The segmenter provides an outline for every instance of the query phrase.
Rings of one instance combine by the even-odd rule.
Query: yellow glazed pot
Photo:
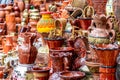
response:
[[[39,21],[37,25],[37,31],[41,33],[47,33],[51,31],[51,30],[55,28],[55,20],[52,18],[51,13],[52,12],[41,12],[42,17]]]

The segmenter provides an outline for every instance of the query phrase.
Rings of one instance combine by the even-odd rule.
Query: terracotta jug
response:
[[[37,54],[37,50],[36,47],[33,46],[34,41],[36,37],[36,34],[34,33],[26,32],[24,33],[20,33],[18,36],[18,46],[19,60],[20,64],[34,64],[34,62],[36,58]]]
[[[89,30],[88,39],[89,43],[96,44],[106,43],[110,43],[114,42],[115,36],[115,31],[113,30],[112,29],[111,21],[110,23],[108,17],[107,19],[105,15],[95,15],[93,19],[92,23],[88,30]]]
[[[3,48],[3,52],[6,54],[13,49],[13,41],[12,36],[8,35],[6,37],[5,35],[5,39],[4,37],[2,43]]]
[[[72,54],[72,51],[75,50],[71,47],[59,47],[57,48],[51,49],[50,52],[50,57],[52,65],[53,71],[53,72],[64,71],[71,70]]]
[[[92,0],[93,6],[95,10],[95,13],[98,14],[106,14],[106,4],[108,0]]]
[[[15,14],[13,13],[8,14],[6,16],[6,20],[7,30],[7,34],[10,34],[12,32],[16,32],[16,27]]]

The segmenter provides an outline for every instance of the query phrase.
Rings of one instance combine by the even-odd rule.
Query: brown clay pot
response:
[[[101,64],[104,66],[113,66],[113,68],[116,64],[116,59],[119,53],[118,46],[114,44],[102,44],[100,45],[101,44],[94,46],[91,47],[95,49],[93,50],[95,50],[97,55],[99,59]],[[114,53],[114,54],[113,55],[113,53]]]
[[[16,32],[16,28],[15,24],[16,26],[15,15],[14,13],[11,13],[6,15],[6,20],[7,30],[7,34],[11,33],[12,32]]]
[[[32,70],[34,77],[35,80],[48,80],[50,75],[49,71],[50,73],[50,68],[46,67],[33,67]]]
[[[82,30],[87,30],[88,28],[91,24],[92,19],[90,18],[78,18],[80,19],[76,19],[74,24],[80,28],[84,29]]]
[[[26,32],[24,33],[20,33],[18,36],[18,51],[19,55],[17,56],[19,56],[19,60],[20,64],[34,64],[37,54],[37,50],[36,47],[33,46],[34,41],[36,37],[36,34],[34,33]]]
[[[92,0],[93,6],[95,10],[95,13],[98,14],[106,14],[106,4],[108,0]],[[99,6],[98,7],[98,5],[99,5]]]
[[[82,80],[82,79],[85,75],[85,73],[78,71],[68,71],[66,72],[64,71],[60,73],[60,75],[61,79],[66,80]]]
[[[72,61],[73,50],[75,50],[71,47],[56,47],[58,48],[51,49],[50,52],[50,58],[53,70],[53,72],[64,71],[71,70],[72,63],[71,65]]]
[[[48,45],[50,49],[58,47],[61,47],[63,45],[64,41],[64,39],[63,38],[59,39],[55,40],[57,39],[51,39],[45,38],[45,40]]]

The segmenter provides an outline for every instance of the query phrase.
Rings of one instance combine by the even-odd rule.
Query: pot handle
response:
[[[64,69],[65,71],[69,70],[69,62],[67,57],[66,56],[63,58],[64,64]]]
[[[115,31],[114,30],[110,30],[109,33],[110,37],[110,41],[113,42],[114,42],[115,36]]]

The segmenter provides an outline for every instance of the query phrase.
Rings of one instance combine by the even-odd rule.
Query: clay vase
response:
[[[66,71],[68,72],[64,71],[60,73],[60,75],[61,79],[66,80],[82,80],[83,77],[84,79],[85,73],[84,72],[76,71]]]
[[[18,2],[18,6],[20,10],[20,12],[23,12],[24,8],[25,10],[25,5],[23,1],[24,0],[18,0],[17,4]]]
[[[16,32],[16,27],[15,14],[13,13],[9,13],[11,14],[7,14],[6,17],[6,22],[7,30],[7,34],[11,34],[9,33],[14,32],[12,33]]]
[[[115,32],[116,31],[112,30],[112,27],[111,22],[108,22],[108,17],[107,19],[105,15],[95,15],[91,24],[91,25],[88,30],[89,31],[88,35],[88,39],[89,43],[94,44],[101,44],[105,43],[108,44],[114,42],[115,38]]]
[[[50,68],[46,67],[33,67],[32,70],[34,78],[34,80],[48,80],[50,75]]]
[[[0,18],[4,18],[5,16],[5,11],[2,5],[0,5]]]
[[[50,52],[50,58],[53,70],[53,72],[64,71],[71,70],[72,63],[71,65],[72,61],[73,50],[75,50],[71,47],[56,47],[58,48],[51,49]]]
[[[100,14],[98,15],[102,14],[106,14],[106,4],[108,0],[92,0],[93,6],[95,10],[95,14]],[[98,5],[99,5],[99,6],[98,7]]]
[[[51,13],[52,12],[41,12],[42,16],[42,17],[37,24],[37,31],[41,33],[47,33],[51,31],[51,30],[55,28],[55,20],[52,18]]]
[[[34,41],[36,37],[36,34],[34,33],[26,32],[24,33],[20,33],[18,36],[18,51],[19,55],[17,56],[19,56],[19,60],[20,64],[34,64],[37,54],[37,50],[36,47],[33,46]]]
[[[13,49],[13,41],[12,36],[7,35],[7,37],[6,35],[2,42],[3,50],[4,53],[6,54]]]
[[[91,24],[92,18],[79,18],[77,19],[76,19],[74,24],[80,28],[84,30],[87,30],[88,28]]]

